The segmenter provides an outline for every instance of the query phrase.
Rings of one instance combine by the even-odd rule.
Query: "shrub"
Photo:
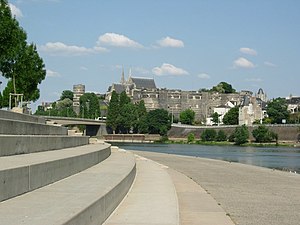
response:
[[[216,131],[213,129],[206,129],[202,132],[201,137],[202,141],[214,141],[216,138]]]
[[[226,133],[222,130],[219,130],[217,134],[216,140],[220,142],[223,141],[227,141],[227,137]]]
[[[187,139],[188,139],[188,143],[193,143],[195,141],[195,137],[194,133],[189,133]]]
[[[249,133],[248,129],[246,125],[241,125],[243,126],[240,126],[235,129],[234,136],[234,141],[236,145],[241,145],[248,142],[249,134]]]
[[[254,137],[256,142],[262,143],[267,142],[271,142],[272,140],[276,140],[277,142],[278,136],[275,132],[269,131],[269,130],[266,126],[262,125],[252,131],[253,137]]]

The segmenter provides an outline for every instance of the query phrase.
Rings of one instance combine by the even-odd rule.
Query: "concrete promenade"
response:
[[[144,225],[206,225],[234,225],[231,219],[227,216],[225,212],[209,194],[196,183],[183,174],[172,169],[167,166],[160,164],[146,158],[136,155],[136,163],[137,171],[136,178],[131,189],[120,205],[105,223],[105,225],[131,225],[135,224]]]
[[[298,225],[300,220],[300,175],[252,166],[215,160],[158,153],[138,151],[133,151],[134,153],[168,166],[174,170],[170,174],[176,187],[176,180],[172,174],[179,172],[184,174],[200,185],[203,189],[213,197],[216,201],[226,212],[236,224],[247,225]],[[196,203],[195,198],[190,197],[186,203]],[[179,207],[183,205],[180,201],[181,197],[177,190],[179,202]],[[180,174],[174,176],[180,179]],[[179,182],[179,184],[186,184],[186,182]],[[186,199],[189,195],[185,195]]]

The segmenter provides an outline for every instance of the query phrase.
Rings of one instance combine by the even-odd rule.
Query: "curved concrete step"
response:
[[[35,116],[19,113],[14,112],[0,109],[0,118],[13,120],[28,121],[26,122],[40,123],[45,124],[46,122],[46,120],[42,117]]]
[[[52,183],[69,176],[75,174],[101,162],[111,154],[110,145],[101,143],[103,144],[93,144],[77,147],[58,150],[11,156],[1,157],[0,160],[0,201],[14,197]]]
[[[31,153],[38,152],[68,148],[84,145],[87,145],[89,142],[89,137],[85,136],[67,136],[61,135],[63,136],[53,135],[55,136],[49,135],[0,135],[0,156],[6,156]]]
[[[166,169],[167,167],[159,164],[151,160],[138,156],[136,156],[137,172],[136,179],[130,191],[124,200],[111,216],[104,224],[107,225],[130,225],[134,224],[143,225],[155,224],[164,225],[179,225],[179,213],[177,195],[174,185]]]
[[[61,127],[48,125],[39,123],[23,121],[8,119],[6,119],[0,118],[0,134],[15,135],[67,135],[69,130],[65,127]]]
[[[135,177],[135,160],[133,154],[128,152],[117,152],[113,151],[110,157],[104,161],[86,170],[55,183],[14,198],[5,201],[0,204],[0,224],[11,225],[21,224],[26,225],[58,225],[62,224],[67,225],[78,225],[86,224],[91,225],[102,224],[122,200],[128,191]]]

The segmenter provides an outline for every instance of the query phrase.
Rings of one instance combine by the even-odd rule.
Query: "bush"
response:
[[[187,139],[188,139],[188,143],[193,143],[195,141],[195,137],[194,133],[189,133]]]
[[[241,125],[243,126],[240,126],[235,129],[234,136],[234,141],[236,145],[241,145],[248,142],[249,134],[248,127],[247,129],[246,125]]]
[[[202,141],[212,141],[216,140],[216,136],[217,134],[215,130],[213,129],[206,129],[202,132],[201,137]]]
[[[262,143],[267,142],[271,142],[272,140],[276,140],[277,142],[278,136],[275,132],[269,131],[269,130],[266,126],[262,125],[252,131],[253,137],[254,137],[256,142]]]
[[[223,141],[227,141],[227,137],[226,133],[222,130],[219,130],[217,134],[216,140],[220,142]]]

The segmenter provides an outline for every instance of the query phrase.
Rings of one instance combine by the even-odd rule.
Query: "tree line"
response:
[[[166,136],[168,131],[171,127],[171,116],[167,110],[161,109],[157,109],[147,112],[145,105],[143,100],[136,103],[132,103],[131,100],[124,91],[119,94],[113,91],[111,97],[111,99],[108,106],[106,124],[111,129],[114,134],[119,133],[142,133],[159,134],[162,136]]]
[[[227,136],[225,132],[226,131],[220,130],[216,131],[215,129],[206,129],[202,132],[200,136],[202,142],[222,142],[227,141],[232,142],[236,145],[242,145],[249,142],[249,134],[250,134],[247,126],[246,125],[242,125],[235,128],[235,130],[231,134]],[[255,142],[260,143],[266,143],[273,142],[275,141],[277,145],[278,139],[278,134],[269,130],[265,125],[261,125],[252,131],[252,134],[255,139]],[[192,133],[190,133],[187,138],[189,143],[191,143],[195,141],[195,135]]]

